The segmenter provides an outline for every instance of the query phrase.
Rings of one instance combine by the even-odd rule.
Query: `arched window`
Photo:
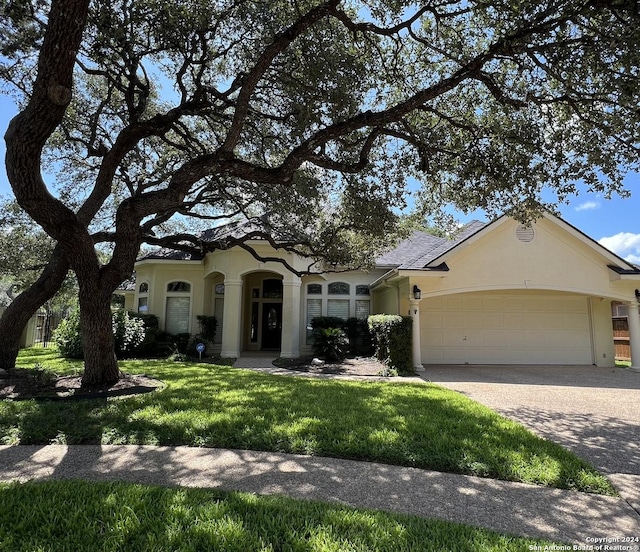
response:
[[[177,281],[171,282],[167,285],[167,292],[174,292],[189,293],[191,290],[191,286],[189,283],[181,281]]]
[[[310,295],[321,295],[322,293],[322,285],[313,283],[307,285],[307,294]]]
[[[137,309],[139,313],[147,313],[149,308],[149,286],[148,282],[141,282],[138,288],[138,296]]]
[[[345,298],[337,299],[329,298],[327,304],[327,316],[339,318],[345,320],[349,318],[350,302],[348,297],[350,294],[350,284],[343,282],[333,282],[328,284],[328,295],[333,295],[348,296]]]
[[[348,283],[342,282],[333,282],[328,285],[328,291],[329,295],[350,295],[350,287]]]

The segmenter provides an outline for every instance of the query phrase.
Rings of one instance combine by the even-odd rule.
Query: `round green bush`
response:
[[[115,352],[117,356],[135,351],[143,342],[145,338],[145,326],[142,318],[131,316],[127,311],[119,310],[112,313],[112,328],[115,340]],[[83,359],[83,352],[79,311],[75,311],[67,318],[63,320],[53,334],[53,340],[62,356],[66,358]]]
[[[79,311],[74,311],[69,317],[61,321],[53,334],[53,340],[57,347],[61,356],[68,358],[83,359],[83,351],[80,330],[80,316]]]

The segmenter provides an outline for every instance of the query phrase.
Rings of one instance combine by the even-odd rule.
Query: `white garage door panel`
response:
[[[588,298],[579,296],[529,295],[492,294],[473,294],[424,299],[421,304],[422,358],[425,363],[514,364],[589,364],[593,362]]]

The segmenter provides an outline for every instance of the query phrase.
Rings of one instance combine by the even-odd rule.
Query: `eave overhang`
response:
[[[640,269],[636,268],[622,268],[616,265],[609,264],[608,268],[615,274],[614,279],[621,280],[640,280]]]
[[[418,276],[423,277],[437,277],[442,278],[450,270],[446,263],[442,263],[436,266],[421,268],[420,269],[398,268],[393,269],[384,274],[369,285],[372,290],[382,285],[388,285],[396,281],[406,277],[414,277]]]

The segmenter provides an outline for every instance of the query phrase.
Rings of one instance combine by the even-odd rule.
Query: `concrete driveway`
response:
[[[561,444],[589,462],[609,477],[624,498],[640,513],[640,373],[621,368],[600,368],[593,366],[429,366],[423,375],[424,379],[462,393],[506,416],[516,420],[543,437]]]

